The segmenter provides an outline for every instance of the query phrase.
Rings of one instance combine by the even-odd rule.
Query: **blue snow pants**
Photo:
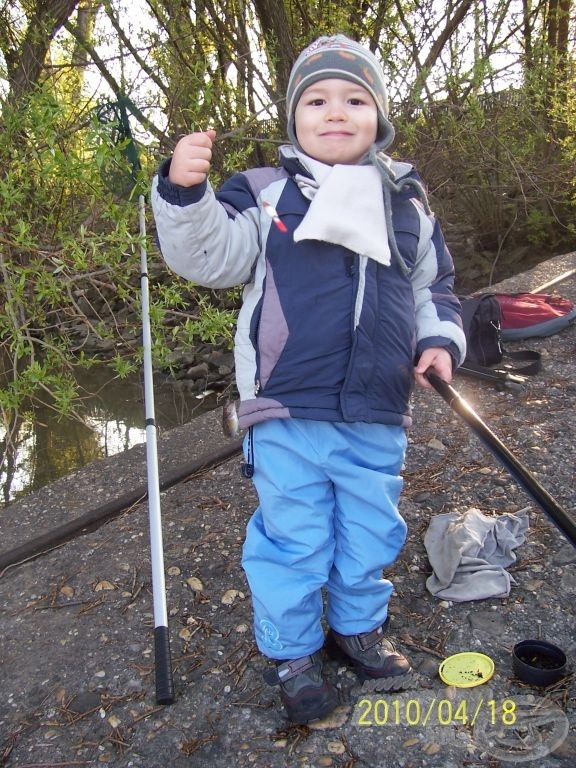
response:
[[[401,427],[362,423],[340,423],[295,419],[277,419],[255,425],[252,429],[254,472],[253,479],[260,503],[248,523],[242,561],[252,595],[256,643],[263,654],[274,659],[294,659],[313,653],[323,646],[323,587],[326,594],[326,619],[330,627],[343,635],[353,635],[373,630],[386,620],[392,584],[382,576],[382,570],[394,562],[405,542],[407,526],[397,510],[403,482],[400,475],[407,445],[406,431]],[[246,457],[248,434],[243,444]]]

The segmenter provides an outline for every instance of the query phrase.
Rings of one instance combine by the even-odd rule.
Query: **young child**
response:
[[[206,287],[223,288],[243,283],[244,295],[237,326],[235,351],[240,427],[249,428],[244,443],[246,461],[260,501],[248,525],[242,560],[252,594],[256,643],[263,654],[275,662],[265,677],[278,686],[288,717],[298,723],[326,716],[338,703],[337,691],[322,674],[322,648],[342,654],[362,678],[387,678],[387,690],[400,690],[411,665],[384,636],[392,585],[381,573],[396,560],[406,538],[406,525],[398,510],[413,381],[429,389],[424,373],[430,369],[448,382],[466,353],[458,299],[453,295],[454,266],[415,170],[408,164],[394,161],[383,152],[393,139],[383,72],[372,52],[342,35],[319,38],[301,53],[291,72],[287,93],[288,135],[292,144],[280,147],[280,167],[254,169],[234,175],[216,194],[207,181],[215,132],[195,133],[180,140],[171,159],[163,164],[153,184],[152,201],[160,246],[165,260],[175,272]],[[324,615],[329,631],[325,639],[322,622]]]

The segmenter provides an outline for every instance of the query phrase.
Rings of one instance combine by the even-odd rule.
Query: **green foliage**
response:
[[[572,172],[570,176],[572,192],[572,204],[576,207],[576,165],[576,90],[573,85],[576,80],[576,58],[566,65],[567,74],[566,87],[559,90],[550,107],[549,114],[553,134],[567,163],[571,164]],[[574,224],[571,232],[574,234]]]
[[[471,100],[462,107],[447,103],[422,112],[408,123],[400,123],[398,152],[414,159],[432,193],[434,204],[445,219],[461,231],[470,233],[468,247],[454,251],[458,275],[465,276],[469,271],[487,282],[492,277],[491,268],[502,253],[521,253],[534,263],[553,253],[573,246],[575,209],[574,178],[576,111],[569,109],[570,99],[555,101],[552,111],[537,110],[526,90],[515,90]]]
[[[196,337],[203,341],[223,346],[231,349],[233,344],[233,333],[235,322],[235,313],[229,310],[216,308],[205,296],[200,296],[198,303],[200,314],[199,318],[190,322],[188,327],[192,334],[192,338]]]
[[[137,222],[133,203],[119,203],[103,186],[95,156],[102,149],[93,142],[93,130],[74,125],[69,105],[58,100],[48,86],[37,88],[23,108],[5,107],[1,115],[0,160],[3,171],[0,181],[0,270],[1,274],[0,351],[4,363],[0,391],[0,403],[5,417],[39,401],[48,403],[61,414],[71,413],[77,405],[77,389],[73,373],[75,365],[90,365],[89,356],[81,353],[89,335],[112,338],[119,342],[125,327],[114,317],[116,295],[120,291],[134,303],[134,276],[139,274]],[[129,363],[116,367],[123,371]]]
[[[3,110],[0,140],[0,159],[4,172],[0,179],[0,305],[0,356],[3,362],[0,383],[0,408],[4,435],[38,404],[48,405],[60,417],[81,413],[81,404],[77,370],[92,367],[98,359],[106,361],[114,375],[122,379],[142,367],[140,265],[141,245],[150,250],[150,315],[155,366],[173,365],[173,351],[208,342],[231,347],[235,294],[200,291],[154,264],[159,254],[141,238],[137,199],[132,191],[134,170],[123,139],[118,143],[110,124],[91,118],[81,126],[73,125],[70,106],[47,88],[37,88],[24,111]],[[242,146],[226,162],[242,162]],[[144,169],[140,180],[144,182],[151,171]]]

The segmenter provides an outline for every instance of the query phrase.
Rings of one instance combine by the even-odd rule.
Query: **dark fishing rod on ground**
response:
[[[576,548],[576,523],[573,519],[515,456],[483,421],[464,398],[451,386],[441,378],[432,372],[427,372],[426,377],[437,392],[471,429],[474,433],[502,464],[516,481],[540,507],[565,536],[572,545]]]
[[[131,197],[138,193],[140,240],[141,292],[142,314],[143,368],[145,405],[146,459],[153,597],[156,692],[157,704],[172,704],[175,700],[167,613],[160,500],[160,493],[153,381],[152,348],[149,308],[149,284],[146,243],[146,198],[143,188],[140,160],[129,122],[128,111],[130,100],[120,97],[116,102],[107,102],[96,109],[99,122],[110,127],[110,139],[120,150],[127,163],[127,169],[114,169],[112,178],[115,182],[115,190],[119,195]]]

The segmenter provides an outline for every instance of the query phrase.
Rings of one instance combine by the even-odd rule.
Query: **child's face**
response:
[[[378,121],[377,107],[369,92],[361,86],[343,79],[329,78],[318,82],[308,87],[302,94],[295,109],[295,130],[298,141],[304,152],[313,158],[326,164],[356,164],[376,140]]]

